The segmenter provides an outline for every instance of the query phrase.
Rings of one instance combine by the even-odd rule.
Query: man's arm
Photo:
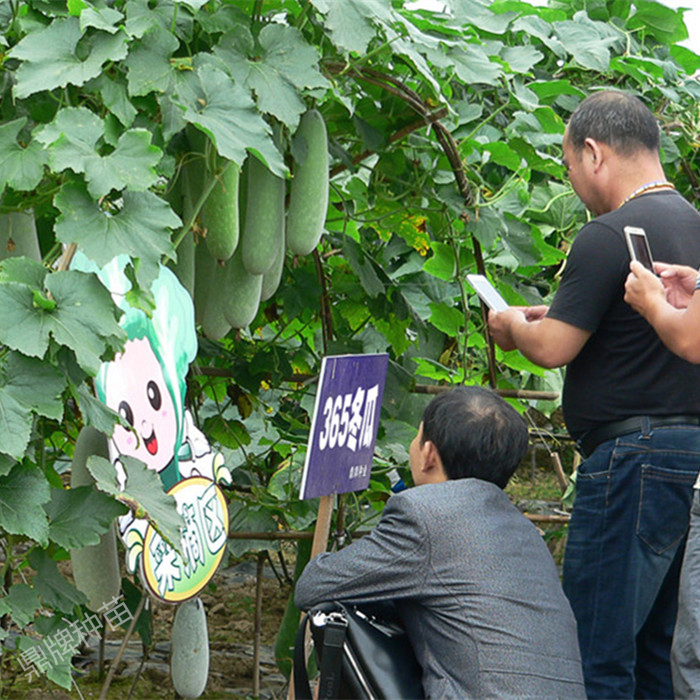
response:
[[[676,308],[669,303],[664,285],[658,278],[637,262],[632,262],[630,266],[631,271],[625,285],[625,300],[650,323],[664,344],[673,352],[688,361],[696,364],[700,363],[700,293],[694,292],[686,308]],[[687,294],[689,288],[688,277],[686,274],[686,283],[679,282]]]
[[[319,603],[334,600],[358,603],[388,601],[414,596],[419,592],[418,585],[426,577],[427,557],[429,546],[427,533],[413,513],[415,509],[401,493],[389,498],[380,522],[371,534],[336,552],[320,554],[308,563],[295,587],[295,603],[302,610]]]
[[[536,314],[529,314],[535,320],[528,320],[527,309],[514,307],[501,312],[489,312],[489,329],[494,340],[501,349],[506,350],[518,349],[522,354],[537,365],[547,368],[559,367],[569,363],[577,356],[591,335],[590,332],[561,321]]]

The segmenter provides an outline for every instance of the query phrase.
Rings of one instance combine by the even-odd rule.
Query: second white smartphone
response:
[[[510,307],[508,304],[485,276],[480,274],[467,274],[466,277],[468,281],[483,302],[491,309],[495,311],[502,311]]]
[[[644,229],[637,227],[629,226],[625,226],[623,230],[631,258],[640,262],[646,268],[652,272],[654,272],[652,255]]]

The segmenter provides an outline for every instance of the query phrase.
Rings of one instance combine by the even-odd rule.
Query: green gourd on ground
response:
[[[268,272],[275,260],[275,252],[284,245],[285,230],[285,181],[273,173],[256,158],[251,157],[247,166],[246,209],[243,231],[241,238],[242,260],[247,271],[253,275],[260,275]]]
[[[315,249],[321,239],[327,214],[329,191],[328,144],[326,127],[322,114],[313,108],[303,115],[292,143],[293,166],[286,226],[287,244],[290,250],[297,255],[307,255]]]
[[[252,322],[256,315],[260,305],[263,275],[252,275],[246,270],[242,260],[241,250],[237,250],[225,266],[226,271],[224,286],[220,288],[220,296],[224,303],[224,315],[229,324],[236,329],[245,328]]]
[[[70,557],[75,585],[77,589],[84,593],[88,599],[88,608],[95,611],[118,596],[121,584],[120,571],[115,528],[113,523],[109,530],[101,536],[99,543],[70,551]],[[109,459],[108,438],[101,432],[90,426],[85,426],[81,430],[76,441],[70,479],[71,489],[94,484],[94,480],[87,468],[87,461],[90,456],[95,455]]]
[[[200,216],[203,229],[205,230],[205,239],[208,250],[215,259],[223,261],[228,260],[237,248],[239,240],[239,190],[240,168],[235,162],[216,157],[217,171],[208,177],[216,177],[216,182],[204,204]]]
[[[197,597],[183,602],[177,608],[173,623],[171,637],[171,677],[175,691],[183,698],[197,698],[205,691],[209,670],[209,642],[205,607],[201,600]]]

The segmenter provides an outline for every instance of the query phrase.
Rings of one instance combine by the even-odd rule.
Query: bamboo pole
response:
[[[505,398],[517,398],[537,400],[555,400],[559,398],[559,392],[532,390],[522,390],[495,388],[494,392],[498,395]],[[413,393],[428,394],[441,394],[454,388],[454,385],[415,385],[413,389]]]
[[[253,697],[260,697],[260,657],[262,626],[262,584],[265,553],[259,552],[257,558],[256,585],[255,612],[254,641],[253,654]]]

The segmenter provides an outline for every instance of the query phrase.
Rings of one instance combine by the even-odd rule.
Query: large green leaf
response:
[[[454,278],[456,268],[454,252],[451,246],[437,241],[430,244],[433,254],[424,264],[424,271],[442,280],[449,281]]]
[[[346,258],[358,277],[361,284],[366,293],[371,297],[376,297],[385,293],[385,285],[378,275],[375,263],[367,256],[363,252],[359,245],[351,239],[346,239],[343,249]]]
[[[125,28],[129,36],[139,38],[143,37],[148,31],[157,26],[162,28],[185,40],[191,37],[193,18],[191,13],[181,11],[177,3],[172,0],[160,0],[156,3],[146,0],[130,0],[123,5],[127,16]]]
[[[13,89],[14,96],[21,99],[40,91],[63,87],[69,84],[80,86],[99,75],[105,62],[122,60],[127,54],[126,37],[121,31],[115,34],[96,31],[92,33],[82,42],[83,34],[79,19],[74,17],[56,19],[44,29],[33,32],[24,37],[10,52],[11,56],[23,62],[16,72],[16,83]]]
[[[114,424],[120,420],[118,414],[108,407],[91,393],[86,384],[83,383],[77,387],[74,394],[85,423],[91,425],[101,432],[111,437],[113,432]]]
[[[0,454],[0,477],[5,476],[9,473],[17,462],[10,457],[4,454]]]
[[[215,49],[215,54],[222,59],[235,79],[243,81],[247,88],[255,93],[260,111],[273,115],[294,131],[306,107],[299,94],[303,89],[326,88],[330,85],[318,68],[319,55],[317,49],[304,41],[300,32],[294,28],[272,23],[263,28],[258,37],[260,47],[253,59],[243,52],[238,32],[226,35]]]
[[[96,80],[92,84],[99,93],[106,107],[121,123],[125,127],[131,127],[138,112],[134,105],[130,102],[125,85],[112,79],[104,73]]]
[[[670,48],[670,53],[674,60],[684,69],[687,74],[691,76],[700,70],[700,55],[697,53],[683,46],[674,46]],[[694,80],[692,84],[697,84]]]
[[[335,45],[344,51],[364,54],[368,45],[375,35],[374,23],[381,21],[388,22],[391,18],[391,12],[388,4],[379,0],[345,0],[339,3],[332,0],[310,0],[322,12],[327,15],[325,24]]]
[[[87,597],[65,578],[58,570],[57,564],[44,549],[36,548],[29,553],[28,560],[30,565],[36,572],[34,579],[34,585],[43,602],[55,609],[65,613],[70,613],[76,605],[87,603]]]
[[[593,22],[581,11],[575,17],[574,21],[567,20],[555,23],[556,34],[568,51],[581,66],[588,69],[604,73],[608,70],[611,57],[611,47],[622,39],[622,35],[609,28],[601,22]]]
[[[431,310],[430,323],[450,337],[457,337],[460,331],[465,326],[465,319],[464,312],[454,307],[450,307],[443,303],[430,303]]]
[[[41,616],[36,618],[35,628],[32,632],[32,636],[17,636],[16,641],[16,648],[29,659],[36,658],[34,665],[41,673],[45,673],[47,679],[68,691],[73,687],[73,672],[71,660],[75,652],[75,645],[68,643],[63,648],[59,647],[54,643],[50,651],[47,650],[45,640],[49,637],[49,644],[54,640],[50,639],[53,634],[60,633],[61,626],[66,627],[64,616],[59,613],[49,618]],[[77,633],[68,631],[65,636],[66,639],[78,638]],[[37,640],[35,635],[40,629],[44,636],[42,641]]]
[[[57,420],[62,419],[63,411],[61,393],[65,385],[65,378],[52,366],[10,351],[0,362],[0,451],[17,459],[21,458],[29,441],[33,420],[33,413]]]
[[[55,203],[61,213],[56,222],[55,229],[57,238],[67,244],[75,242],[91,260],[101,267],[122,253],[141,260],[137,275],[140,287],[148,289],[152,280],[157,276],[161,257],[172,257],[173,247],[170,238],[170,231],[182,223],[166,202],[151,192],[124,192],[120,210],[116,210],[101,206],[92,199],[84,186],[79,183],[67,183],[56,196]]]
[[[514,257],[517,265],[527,266],[536,264],[539,260],[539,256],[537,253],[533,243],[533,238],[530,225],[509,215],[506,215],[505,229],[503,235],[503,242],[506,248]]]
[[[142,96],[154,92],[166,92],[172,78],[172,67],[170,61],[171,55],[177,50],[179,43],[176,37],[164,28],[156,25],[147,32],[141,41],[137,42],[130,49],[129,55],[125,62],[128,72],[128,79],[129,95],[134,96]]]
[[[162,150],[151,144],[151,134],[143,129],[128,130],[120,136],[113,151],[107,155],[101,155],[98,142],[104,137],[104,124],[94,113],[85,108],[66,108],[59,112],[54,121],[36,134],[38,140],[48,146],[53,169],[58,172],[66,169],[85,174],[90,194],[95,200],[113,190],[129,189],[135,191],[143,191],[153,185],[157,177],[154,167],[160,160]]]
[[[81,29],[84,30],[88,27],[92,27],[113,34],[120,30],[117,25],[123,18],[122,13],[109,7],[96,7],[89,3],[85,3],[81,2],[82,8],[77,14],[79,16]]]
[[[106,459],[94,455],[88,459],[87,466],[95,481],[98,488],[116,498],[133,510],[137,517],[146,519],[171,546],[180,552],[180,531],[185,525],[181,515],[177,512],[175,498],[163,492],[163,486],[158,474],[136,459],[122,455],[120,459],[126,475],[126,481],[123,491],[117,486],[115,467]]]
[[[115,350],[123,344],[124,333],[116,321],[114,304],[108,292],[94,275],[73,271],[47,273],[44,282],[44,288],[36,289],[17,282],[0,283],[0,306],[5,310],[0,319],[0,341],[12,348],[32,357],[44,358],[51,336],[57,343],[67,346],[74,351],[79,364],[90,374],[96,374],[103,354],[108,350]]]
[[[380,349],[383,351],[390,349],[398,354],[402,354],[414,343],[410,334],[412,330],[413,320],[410,318],[399,319],[393,314],[389,314],[388,318],[374,318],[372,324],[382,335],[386,339],[387,343],[385,347]]]
[[[19,583],[11,586],[8,593],[0,598],[0,616],[9,615],[15,624],[21,629],[28,625],[33,619],[41,604],[37,591],[27,584]]]
[[[48,520],[42,506],[50,500],[50,487],[43,474],[38,468],[17,464],[8,475],[0,479],[0,527],[7,533],[26,536],[44,546],[48,545],[48,533],[49,529]]]
[[[477,44],[468,44],[460,50],[454,49],[447,54],[447,61],[453,64],[458,77],[466,84],[481,83],[491,85],[496,85],[503,73],[503,68],[496,61],[491,61],[486,50]]]
[[[86,546],[98,544],[101,535],[107,531],[116,517],[127,512],[126,507],[113,498],[95,490],[91,485],[67,489],[51,489],[51,501],[43,506],[49,518],[49,538],[65,549],[80,549]]]
[[[19,144],[17,140],[18,135],[26,123],[26,116],[0,125],[0,194],[7,185],[18,191],[31,190],[37,186],[43,177],[43,170],[48,160],[47,155],[38,142],[30,141],[25,148]]]
[[[514,46],[516,47],[506,46],[501,53],[502,59],[507,63],[511,70],[517,73],[525,73],[529,71],[544,58],[544,54],[532,46]]]
[[[546,104],[550,104],[563,95],[572,95],[581,99],[585,96],[585,92],[571,84],[570,80],[560,79],[553,80],[538,80],[528,83],[528,87],[537,94],[541,103]]]
[[[635,0],[635,13],[629,18],[627,26],[631,29],[637,29],[641,28],[648,32],[658,40],[664,43],[678,43],[688,38],[688,31],[683,21],[683,11],[678,11],[653,0]],[[689,8],[692,3],[688,3]]]
[[[256,504],[242,501],[232,501],[229,505],[229,532],[268,532],[272,533],[278,531],[278,523],[268,510]],[[227,547],[229,554],[234,557],[240,557],[249,552],[262,551],[279,548],[279,544],[273,541],[240,539],[236,538],[230,538]]]
[[[452,0],[450,5],[454,15],[455,24],[461,26],[468,25],[472,25],[485,32],[496,34],[501,34],[505,33],[510,23],[518,15],[513,12],[499,12],[499,14],[494,13],[485,1],[478,0]]]
[[[521,157],[505,143],[501,142],[495,142],[483,145],[483,150],[490,154],[490,161],[506,167],[511,170],[516,171],[521,168]]]
[[[194,100],[188,95],[181,95],[173,98],[185,108],[184,119],[207,133],[215,144],[220,155],[242,166],[248,150],[253,152],[263,159],[270,169],[277,175],[285,175],[287,170],[280,153],[271,139],[271,128],[256,110],[250,94],[230,78],[225,72],[210,65],[204,65],[196,70],[199,83],[196,87],[198,94]]]

